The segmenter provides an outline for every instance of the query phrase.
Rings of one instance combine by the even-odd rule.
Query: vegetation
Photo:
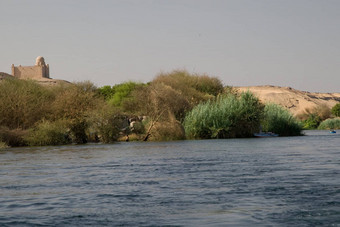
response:
[[[4,126],[0,126],[0,141],[1,141],[7,145],[10,146],[23,146],[27,145],[27,144],[24,139],[24,137],[27,133],[27,130],[17,129],[9,129],[9,128]]]
[[[296,136],[301,135],[302,126],[301,125],[296,118],[292,116],[292,115],[289,111],[278,105],[274,104],[267,104],[264,109],[264,114],[262,122],[263,130],[266,131],[270,132],[274,132],[280,135],[281,136]]]
[[[331,110],[332,114],[337,117],[340,117],[340,103],[337,103]]]
[[[188,138],[202,139],[219,138],[250,137],[259,129],[261,119],[264,106],[260,102],[252,93],[247,92],[237,96],[232,94],[220,96],[215,100],[210,100],[197,106],[189,113],[187,115],[184,121],[184,127]]]
[[[316,114],[310,114],[306,120],[302,121],[303,125],[303,129],[309,129],[307,130],[314,129],[318,128],[318,127],[322,121],[321,117]]]
[[[325,105],[321,105],[311,109],[307,109],[305,110],[305,114],[300,115],[299,117],[302,121],[303,127],[303,129],[317,129],[321,122],[331,116],[331,111],[329,107]]]
[[[88,118],[89,126],[89,133],[94,141],[98,141],[99,140],[105,143],[111,143],[116,141],[119,137],[121,132],[124,132],[124,134],[129,134],[128,124],[127,117],[122,114],[116,109],[111,106],[104,104],[102,107],[95,110],[90,113]]]
[[[155,78],[152,82],[154,84],[162,84],[170,87],[179,92],[183,96],[184,96],[191,106],[192,107],[198,104],[203,101],[205,101],[222,93],[223,93],[224,89],[222,82],[217,78],[208,76],[204,74],[203,75],[195,74],[191,74],[186,71],[181,71],[177,70],[179,71],[174,71],[170,73],[162,73]]]
[[[335,118],[331,119],[328,119],[322,122],[321,123],[318,128],[318,129],[322,130],[326,130],[327,128],[327,130],[340,129],[340,118]]]
[[[7,144],[4,142],[0,140],[0,149],[7,148]]]
[[[146,130],[144,140],[169,140],[184,139],[185,135],[182,123],[187,113],[195,106],[200,103],[214,98],[218,95],[224,93],[224,89],[222,83],[219,79],[205,75],[191,74],[186,71],[174,71],[170,73],[161,73],[152,81],[146,85],[137,87],[131,94],[131,98],[127,101],[124,101],[124,110],[129,111],[142,116],[148,116],[145,125]],[[230,91],[233,89],[229,89],[226,91]]]
[[[68,122],[64,120],[59,120],[52,122],[44,120],[38,123],[37,123],[36,127],[30,129],[26,136],[24,138],[28,145],[33,146],[59,145],[67,144],[71,143],[70,133],[67,126]]]
[[[7,127],[10,129],[27,129],[33,126],[36,122],[50,114],[50,104],[53,99],[53,95],[51,91],[39,85],[35,81],[30,81],[11,79],[5,79],[0,82],[0,126]]]
[[[253,133],[258,131],[261,122],[266,129],[284,135],[298,135],[298,124],[290,115],[277,107],[264,106],[252,93],[239,93],[232,87],[224,87],[221,81],[217,78],[205,75],[191,74],[186,71],[174,71],[169,73],[161,73],[153,80],[147,84],[128,82],[112,86],[95,87],[91,82],[86,81],[73,84],[61,84],[54,86],[43,86],[34,81],[9,78],[2,79],[0,83],[0,146],[38,146],[93,142],[111,143],[116,141],[135,140],[143,141],[176,140],[188,138],[220,138],[251,137]]]
[[[108,102],[113,105],[118,107],[122,106],[124,102],[126,102],[130,99],[132,98],[131,93],[138,87],[143,86],[143,84],[132,82],[128,82],[120,84],[114,86],[111,88],[111,92],[112,92],[108,99]]]

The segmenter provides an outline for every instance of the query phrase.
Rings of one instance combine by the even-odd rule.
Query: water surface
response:
[[[230,226],[340,226],[340,134],[330,134],[326,131],[308,131],[306,136],[300,137],[264,138],[143,143],[135,142],[100,145],[19,148],[12,148],[0,152],[0,226]]]

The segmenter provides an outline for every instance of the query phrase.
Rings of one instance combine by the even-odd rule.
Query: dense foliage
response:
[[[153,80],[147,84],[128,82],[112,86],[105,86],[98,88],[88,81],[71,84],[65,83],[53,86],[43,86],[34,81],[8,78],[0,81],[0,146],[32,146],[55,145],[74,143],[98,142],[111,143],[116,141],[133,140],[175,140],[189,138],[220,138],[251,137],[254,132],[258,132],[262,123],[265,130],[271,131],[284,135],[300,135],[299,124],[288,112],[276,106],[265,106],[252,94],[248,92],[239,94],[233,87],[224,87],[221,81],[217,78],[205,75],[191,74],[186,71],[174,71],[169,73],[161,73]],[[326,116],[328,111],[318,111]]]
[[[328,129],[326,130],[340,129],[340,118],[334,118],[332,119],[328,119],[320,123],[319,127],[317,128],[320,129],[324,130]]]
[[[332,114],[337,117],[340,117],[340,103],[337,103],[331,110]]]
[[[297,120],[289,111],[278,105],[274,104],[267,104],[264,109],[264,114],[263,119],[261,124],[263,128],[262,129],[262,130],[270,132],[274,132],[280,135],[281,136],[296,136],[301,135],[302,126],[301,125]]]
[[[319,125],[322,121],[331,117],[331,111],[329,107],[325,105],[321,105],[313,108],[307,108],[305,111],[305,113],[298,116],[302,121],[303,129],[317,129]]]
[[[103,110],[107,104],[99,94],[96,87],[90,82],[83,82],[72,84],[63,84],[51,87],[39,85],[37,82],[28,80],[6,79],[0,82],[0,140],[11,146],[34,145],[53,145],[66,144],[71,142],[76,143],[86,143],[90,138],[89,128],[91,124],[94,124],[94,118],[90,118],[90,114],[94,115],[94,112]],[[115,135],[115,138],[119,136]]]
[[[59,120],[52,122],[44,120],[40,122],[34,128],[30,129],[30,131],[24,138],[28,145],[33,146],[57,145],[60,145],[67,144],[71,143],[71,139],[69,133],[67,125],[67,121]]]
[[[37,84],[36,82],[28,80],[5,79],[0,82],[0,126],[8,127],[10,129],[15,129],[19,128],[23,129],[27,129],[31,127],[38,121],[43,118],[47,117],[51,112],[50,105],[53,100],[53,95],[51,91]]]
[[[257,132],[260,126],[260,122],[263,109],[263,106],[257,98],[251,93],[247,92],[240,95],[241,96],[232,95],[220,96],[215,100],[210,100],[195,107],[193,109],[190,113],[188,113],[184,121],[184,127],[188,138],[204,139],[217,138],[251,137],[253,133]]]

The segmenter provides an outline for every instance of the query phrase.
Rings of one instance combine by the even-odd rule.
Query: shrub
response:
[[[195,107],[189,112],[184,120],[184,126],[186,134],[188,138],[207,138],[205,139],[215,138],[251,137],[253,133],[257,131],[259,127],[263,109],[263,106],[258,99],[251,92],[241,93],[240,97],[230,94],[226,96],[221,96],[214,100],[210,100]]]
[[[150,133],[148,137],[148,140],[155,141],[164,141],[177,140],[181,140],[185,139],[185,132],[183,127],[179,121],[178,121],[173,117],[171,118],[166,120],[155,122],[151,132]],[[150,121],[145,127],[150,128],[150,124],[154,123]]]
[[[27,134],[27,130],[17,129],[10,129],[6,127],[2,126],[0,126],[0,140],[8,145],[12,147],[23,146],[27,145],[24,139],[25,135]]]
[[[332,114],[337,117],[340,117],[340,103],[337,103],[331,110]]]
[[[68,127],[68,122],[64,120],[60,120],[53,122],[43,120],[43,121],[39,122],[34,128],[29,130],[28,134],[25,136],[25,140],[29,146],[35,146],[59,145],[67,144],[71,143],[71,139],[69,133],[70,133]]]
[[[214,77],[210,77],[206,75],[191,74],[186,71],[177,70],[170,73],[162,73],[155,78],[152,82],[152,84],[163,84],[169,86],[173,89],[181,93],[182,96],[187,99],[191,106],[192,107],[203,101],[205,101],[222,93],[224,89],[222,82],[218,78]]]
[[[303,121],[302,120],[303,128],[304,129],[316,129],[322,121],[321,117],[316,114],[309,114],[307,119]]]
[[[340,129],[340,118],[334,118],[332,119],[328,119],[320,123],[319,127],[318,128],[318,129],[323,130],[329,129],[327,130],[336,129]]]
[[[125,134],[129,134],[129,127],[127,117],[122,114],[115,108],[111,106],[105,105],[102,108],[95,110],[91,113],[89,117],[90,129],[92,133],[98,135],[101,142],[107,143],[111,143],[115,141],[119,138],[120,132],[125,130]]]
[[[1,81],[0,86],[0,125],[8,127],[10,129],[14,129],[19,128],[26,129],[32,127],[36,122],[45,117],[50,113],[50,105],[53,99],[53,94],[48,88],[44,87],[33,81],[29,80],[6,79]]]
[[[138,87],[142,86],[144,85],[140,83],[131,82],[127,82],[125,83],[119,84],[115,86],[112,87],[112,94],[108,101],[111,104],[118,107],[122,106],[123,103],[125,99],[129,99],[132,98],[131,93]]]
[[[68,126],[70,130],[71,135],[73,142],[80,144],[87,142],[88,138],[86,132],[89,125],[87,120],[89,113],[95,109],[100,109],[104,104],[103,100],[97,96],[97,88],[91,83],[86,81],[70,85],[54,88],[56,91],[56,96],[54,102],[50,105],[52,106],[53,114],[50,118],[53,121],[60,119],[64,119],[68,120],[69,124]]]
[[[289,111],[278,105],[274,104],[267,104],[264,109],[264,117],[262,122],[263,130],[273,132],[278,134],[281,136],[296,136],[301,135],[301,132],[302,128],[299,122],[293,116]]]
[[[80,121],[84,119],[89,111],[97,108],[103,104],[103,100],[97,97],[96,88],[91,82],[86,81],[84,82],[80,82],[70,85],[64,86],[62,85],[59,87],[54,88],[56,95],[55,99],[51,105],[54,114],[50,117],[54,120],[59,119],[76,119]]]
[[[316,129],[322,121],[330,117],[331,115],[331,111],[329,107],[327,105],[323,104],[321,105],[319,105],[313,108],[306,108],[303,114],[298,115],[297,117],[301,120],[302,120],[303,128],[306,129]]]

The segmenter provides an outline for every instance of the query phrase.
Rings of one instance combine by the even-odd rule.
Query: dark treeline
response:
[[[62,84],[54,86],[43,86],[34,81],[28,80],[5,79],[0,82],[0,146],[6,144],[10,146],[24,146],[57,145],[74,143],[99,142],[109,143],[122,140],[137,140],[141,141],[154,140],[175,140],[188,138],[192,139],[250,137],[259,130],[261,124],[264,130],[273,131],[284,136],[301,134],[301,125],[287,110],[275,105],[264,105],[252,93],[239,93],[232,87],[225,87],[219,79],[205,75],[191,74],[185,71],[174,71],[170,73],[163,73],[147,84],[131,82],[97,88],[90,82],[82,82],[71,84]]]

